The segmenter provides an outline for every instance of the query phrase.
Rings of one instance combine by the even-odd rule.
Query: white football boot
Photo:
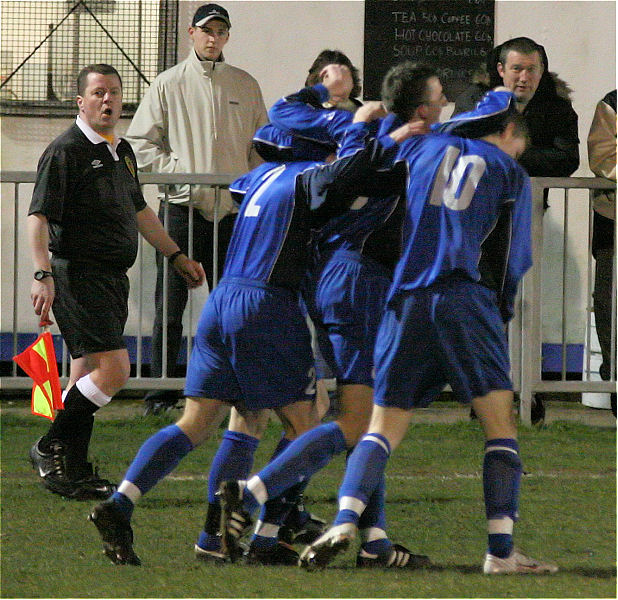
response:
[[[488,553],[485,556],[483,568],[483,573],[487,575],[514,574],[552,574],[558,572],[558,566],[552,563],[543,562],[526,555],[515,547],[507,558],[500,558]]]

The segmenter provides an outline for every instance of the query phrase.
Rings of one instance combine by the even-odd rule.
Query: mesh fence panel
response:
[[[0,45],[0,114],[11,114],[39,116],[64,116],[75,112],[76,77],[82,67],[94,63],[109,63],[117,69],[123,80],[124,114],[132,114],[150,82],[156,75],[176,63],[178,0],[2,0],[0,4],[2,37]]]

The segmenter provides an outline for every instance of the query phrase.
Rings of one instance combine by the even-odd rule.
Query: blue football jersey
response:
[[[362,179],[366,174],[356,169],[353,155],[341,158],[328,165],[316,162],[264,163],[236,180],[230,185],[230,191],[240,206],[227,254],[223,277],[238,277],[297,290],[308,263],[311,230],[320,227],[330,219],[339,215],[349,208],[355,196],[350,190],[346,177],[337,177],[344,172],[353,180]],[[368,183],[368,189],[375,191],[376,187]]]
[[[295,199],[296,177],[305,170],[317,164],[311,162],[265,163],[235,181],[229,188],[234,197],[244,196],[244,200],[240,206],[233,233],[229,244],[223,277],[240,277],[292,288],[296,288],[300,277],[296,272],[296,264],[305,264],[310,228],[310,209],[304,198]]]
[[[357,198],[348,211],[330,221],[314,234],[314,245],[318,256],[327,256],[340,249],[346,251],[354,251],[371,258],[392,271],[401,253],[401,235],[405,203],[399,201],[400,195],[381,195],[370,198],[363,196]],[[376,123],[377,136],[382,137],[401,125],[402,121],[394,115],[390,115]],[[357,152],[359,147],[365,147],[358,138],[348,137],[345,144],[339,149],[339,156],[349,156]],[[382,156],[382,161],[385,166],[390,165],[397,155],[393,150],[389,156],[386,152]],[[406,166],[402,163],[397,166],[403,175]],[[376,184],[381,176],[376,173]],[[369,135],[374,134],[371,129]],[[353,138],[357,143],[352,143]]]
[[[284,132],[298,137],[320,142],[339,144],[347,128],[352,123],[353,115],[350,111],[334,109],[325,109],[322,104],[329,99],[329,91],[321,84],[312,87],[308,87],[288,96],[282,98],[275,102],[268,112],[269,119],[272,125]]]
[[[428,135],[420,141],[404,142],[398,156],[409,164],[406,219],[404,223],[402,256],[396,269],[390,296],[400,291],[426,287],[440,279],[459,276],[483,283],[498,293],[502,309],[510,316],[518,282],[532,263],[530,231],[531,215],[531,195],[529,179],[522,167],[512,158],[492,144],[480,139],[469,139],[446,135]]]
[[[254,148],[263,159],[268,162],[314,161],[319,162],[326,161],[330,154],[334,156],[337,151],[336,144],[324,143],[307,139],[302,139],[283,132],[269,123],[258,129],[254,135],[252,142]]]
[[[317,260],[322,260],[339,250],[357,252],[375,260],[389,270],[393,269],[401,251],[401,233],[404,208],[398,205],[398,196],[380,196],[376,198],[359,197],[345,213],[331,220],[313,234],[314,255]],[[353,116],[351,112],[333,109],[324,109],[321,104],[329,98],[328,90],[320,84],[313,87],[303,89],[276,102],[269,112],[272,125],[285,134],[285,148],[295,148],[297,154],[306,151],[307,140],[341,145],[345,132],[351,124]],[[385,135],[402,124],[401,120],[394,115],[390,115],[367,126],[371,135]],[[364,146],[364,139],[347,137],[347,144],[339,149],[339,156],[350,156]]]
[[[389,299],[399,292],[428,286],[437,281],[452,277],[462,277],[485,285],[497,293],[500,309],[505,320],[511,317],[518,282],[531,264],[530,224],[531,220],[531,195],[529,178],[517,162],[494,145],[480,139],[467,139],[445,134],[430,134],[409,139],[400,146],[392,169],[388,168],[392,151],[398,146],[387,136],[369,141],[365,151],[354,154],[365,169],[381,177],[383,195],[406,193],[406,211],[402,243],[402,256],[396,268]],[[368,138],[368,131],[361,123],[349,127],[342,143],[356,149],[359,140]],[[359,179],[353,190],[362,194],[365,188]],[[397,167],[403,163],[406,167],[405,178]]]

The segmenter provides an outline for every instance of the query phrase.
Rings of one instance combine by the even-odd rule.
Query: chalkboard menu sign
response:
[[[380,96],[381,81],[387,70],[393,65],[406,60],[427,63],[437,68],[448,100],[453,102],[455,97],[469,85],[472,72],[480,63],[485,61],[494,44],[494,0],[365,0],[365,30],[363,96],[365,100],[377,100]]]

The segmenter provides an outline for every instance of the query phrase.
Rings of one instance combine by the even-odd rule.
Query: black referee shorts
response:
[[[55,295],[52,311],[72,358],[78,358],[88,354],[126,348],[123,334],[128,315],[129,280],[124,270],[113,271],[97,265],[79,264],[53,256],[51,261],[55,287]]]

